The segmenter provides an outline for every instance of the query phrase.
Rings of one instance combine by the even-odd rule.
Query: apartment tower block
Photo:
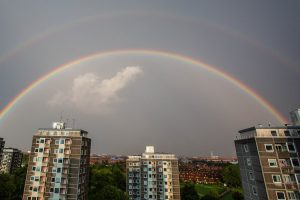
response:
[[[300,127],[297,123],[299,122],[297,117],[300,113],[296,114],[294,112],[300,112],[298,110],[291,113],[292,117],[293,125],[278,126],[264,126],[260,125],[242,130],[239,131],[240,135],[239,139],[235,140],[235,145],[240,169],[245,200],[277,200],[300,199],[300,163],[299,159],[300,151]]]
[[[148,145],[145,152],[140,156],[129,156],[126,162],[127,184],[127,191],[131,200],[163,200],[167,199],[174,200],[180,200],[180,188],[179,179],[178,160],[173,154],[157,153],[154,152],[154,147]]]
[[[39,129],[37,133],[33,136],[31,151],[29,158],[26,180],[24,189],[23,200],[88,200],[89,164],[91,141],[87,136],[88,132],[78,129],[65,128],[65,123],[57,122],[53,124],[53,128]]]

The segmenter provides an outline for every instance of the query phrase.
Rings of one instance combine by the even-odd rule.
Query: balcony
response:
[[[288,183],[285,183],[286,189],[290,190],[294,190],[298,189],[298,186],[296,182],[292,182]]]

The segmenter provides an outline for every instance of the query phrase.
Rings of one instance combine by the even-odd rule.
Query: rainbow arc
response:
[[[115,50],[102,52],[98,52],[78,58],[57,67],[53,70],[44,75],[33,82],[25,88],[1,110],[0,115],[0,120],[2,120],[17,104],[24,97],[30,93],[35,88],[43,83],[52,77],[57,75],[68,69],[76,66],[84,62],[94,59],[99,58],[103,58],[111,56],[128,55],[146,55],[169,58],[190,64],[200,67],[217,76],[224,79],[243,91],[251,97],[256,101],[272,115],[278,122],[282,123],[286,123],[287,119],[269,102],[265,98],[258,94],[255,90],[248,86],[244,83],[233,76],[224,71],[206,63],[187,56],[171,52],[161,51],[157,50],[139,49],[123,49],[121,50]]]

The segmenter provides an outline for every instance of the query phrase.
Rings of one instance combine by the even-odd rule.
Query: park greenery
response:
[[[181,184],[181,200],[240,200],[244,199],[242,193],[240,177],[239,169],[238,165],[226,164],[222,172],[222,177],[223,175],[222,181],[218,184],[211,185],[205,184],[197,184],[189,182],[184,183],[183,181]]]
[[[90,175],[89,196],[89,200],[126,200],[129,198],[128,197],[126,193],[126,176],[125,172],[121,166],[119,165],[92,165],[90,171]]]

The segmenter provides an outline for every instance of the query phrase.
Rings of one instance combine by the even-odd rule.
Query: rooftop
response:
[[[299,129],[300,131],[300,126],[284,125],[286,126],[271,126],[257,125],[259,126],[255,126],[248,128],[240,130],[239,133],[243,133],[256,130],[259,129]]]
[[[22,151],[16,148],[8,147],[10,148],[5,148],[3,149],[4,153],[5,151],[9,152],[16,151],[20,152]]]

